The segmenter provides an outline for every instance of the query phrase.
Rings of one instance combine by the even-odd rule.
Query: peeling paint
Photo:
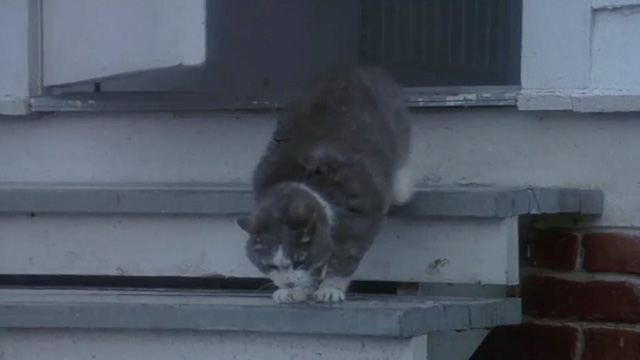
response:
[[[448,259],[444,258],[439,258],[429,263],[429,272],[436,272],[443,268],[447,266],[450,262]]]

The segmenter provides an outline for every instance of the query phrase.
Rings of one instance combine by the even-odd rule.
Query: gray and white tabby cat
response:
[[[256,197],[256,205],[251,215],[237,220],[238,225],[250,235],[245,249],[251,262],[280,288],[272,295],[277,302],[296,302],[308,300],[312,296],[318,302],[339,302],[344,300],[351,277],[374,240],[390,205],[406,203],[412,197],[413,189],[408,163],[411,130],[402,91],[390,76],[375,68],[337,66],[320,75],[303,95],[286,109],[277,124],[270,142],[253,175],[253,185]]]

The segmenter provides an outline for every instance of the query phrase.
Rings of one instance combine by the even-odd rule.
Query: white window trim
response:
[[[3,40],[8,39],[25,42],[26,47],[13,48],[13,55],[3,59],[3,55],[9,55],[11,51],[0,55],[0,65],[7,71],[13,73],[14,78],[19,78],[23,80],[13,82],[13,85],[0,91],[0,115],[25,115],[31,113],[30,104],[31,97],[42,95],[42,58],[41,54],[42,42],[42,0],[25,0],[19,3],[19,7],[12,8],[16,13],[10,15],[15,21],[4,22],[0,20],[0,33],[6,34]],[[0,79],[9,76],[6,72],[0,71]],[[17,61],[21,66],[15,67]]]

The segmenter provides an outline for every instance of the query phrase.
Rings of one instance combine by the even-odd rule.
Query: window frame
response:
[[[0,98],[0,114],[20,114],[58,112],[150,112],[160,111],[179,112],[229,110],[265,110],[282,108],[287,101],[268,100],[227,103],[217,102],[206,94],[180,93],[137,93],[133,92],[107,93],[69,93],[62,95],[56,95],[43,85],[44,74],[43,57],[43,0],[28,0],[32,6],[29,25],[31,53],[29,57],[32,64],[29,77],[33,82],[30,93],[17,100],[22,105],[18,108],[2,105]],[[404,88],[408,106],[415,109],[424,108],[453,107],[516,106],[520,86],[505,85],[507,86],[476,86],[410,87]]]

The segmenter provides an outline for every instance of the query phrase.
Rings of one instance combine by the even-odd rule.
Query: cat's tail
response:
[[[404,205],[410,201],[415,193],[415,181],[413,168],[408,160],[407,162],[394,172],[392,188],[392,204],[396,206]]]

